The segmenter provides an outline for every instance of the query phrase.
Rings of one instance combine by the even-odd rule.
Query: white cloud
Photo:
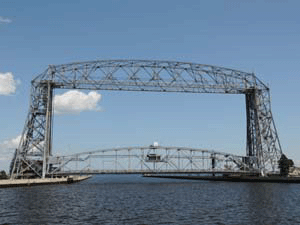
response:
[[[293,160],[294,164],[296,167],[300,167],[300,160]]]
[[[18,146],[21,139],[21,135],[20,135],[15,138],[11,138],[13,139],[6,140],[1,143],[0,144],[0,148],[3,149],[16,149]]]
[[[10,19],[6,18],[2,16],[0,16],[0,23],[10,23],[13,21]]]
[[[4,158],[8,158],[11,159],[11,154],[15,152],[15,149],[17,149],[21,140],[21,135],[18,136],[14,138],[10,139],[0,142],[0,160]],[[39,150],[35,147],[33,147],[31,151],[32,152],[39,152]],[[42,146],[44,145],[44,141],[42,141],[41,143],[40,141],[40,146]]]
[[[11,160],[13,154],[15,150],[18,146],[21,139],[21,135],[20,135],[15,138],[14,138],[7,140],[4,141],[0,143],[0,160]]]
[[[17,86],[20,82],[19,80],[15,80],[13,74],[10,72],[6,72],[8,73],[0,73],[0,95],[10,95],[15,93],[16,91]]]
[[[87,94],[86,93],[75,90],[71,90],[60,95],[55,95],[54,100],[54,112],[57,114],[73,114],[77,114],[84,111],[100,111],[101,109],[99,105],[98,105],[101,99],[101,95],[98,93],[94,91],[92,91]]]

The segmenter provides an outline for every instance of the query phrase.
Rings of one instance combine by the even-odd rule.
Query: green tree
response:
[[[283,154],[282,153],[281,157],[278,162],[279,166],[278,166],[280,170],[280,175],[283,176],[288,176],[289,172],[289,168],[293,166],[294,164],[294,162],[290,159],[289,159]]]

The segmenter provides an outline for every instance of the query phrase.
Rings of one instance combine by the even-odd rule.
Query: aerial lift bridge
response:
[[[30,173],[43,178],[47,176],[52,170],[51,158],[52,154],[53,93],[54,89],[75,89],[121,91],[156,92],[207,93],[228,94],[245,94],[247,123],[247,132],[246,155],[244,161],[250,169],[257,170],[262,174],[278,170],[278,161],[282,155],[282,151],[271,110],[270,91],[268,87],[255,76],[255,74],[216,66],[182,62],[147,60],[98,60],[94,61],[56,65],[51,65],[41,74],[32,80],[29,111],[20,143],[16,151],[11,164],[11,178],[18,178]]]

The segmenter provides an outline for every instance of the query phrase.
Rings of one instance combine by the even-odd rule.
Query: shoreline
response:
[[[236,177],[230,176],[181,176],[173,175],[175,176],[165,175],[158,175],[146,174],[142,176],[144,177],[153,178],[158,178],[179,179],[200,180],[216,181],[237,182],[257,182],[278,183],[300,183],[300,177],[265,177],[245,176]]]
[[[88,175],[90,176],[72,176],[60,178],[47,178],[41,179],[43,178],[33,179],[19,179],[9,180],[11,179],[0,180],[0,188],[20,187],[29,186],[47,185],[62,184],[69,184],[79,182],[90,178],[92,176]]]

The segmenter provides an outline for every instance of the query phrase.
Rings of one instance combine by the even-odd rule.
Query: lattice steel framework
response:
[[[271,108],[269,88],[257,78],[254,74],[216,66],[179,62],[147,60],[100,60],[95,61],[55,65],[51,65],[41,74],[32,80],[31,97],[29,112],[18,149],[11,164],[11,171],[12,177],[19,177],[28,174],[44,177],[52,170],[49,161],[51,157],[52,129],[52,101],[53,89],[57,88],[68,89],[77,89],[127,91],[171,92],[198,93],[241,94],[246,95],[247,132],[246,160],[249,166],[262,172],[277,170],[277,162],[282,153],[281,147],[272,115]]]
[[[151,146],[138,146],[124,147],[109,149],[104,149],[73,154],[71,155],[55,157],[51,158],[51,164],[56,166],[48,175],[53,176],[63,174],[133,174],[158,173],[162,174],[179,173],[186,173],[190,174],[195,173],[220,173],[224,174],[237,173],[254,173],[250,169],[245,159],[247,157],[204,149],[200,149],[185,147],[150,145]]]

